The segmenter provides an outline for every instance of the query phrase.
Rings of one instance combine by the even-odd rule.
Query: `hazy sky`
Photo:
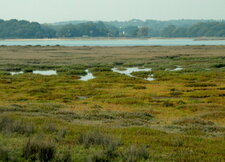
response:
[[[6,20],[14,18],[19,19],[24,19],[32,21],[45,22],[52,22],[72,20],[127,20],[135,18],[142,19],[157,19],[161,20],[176,19],[225,19],[225,0],[0,0],[0,19],[6,19]]]

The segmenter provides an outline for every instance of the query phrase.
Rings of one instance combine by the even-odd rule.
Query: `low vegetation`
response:
[[[147,47],[113,48],[113,52],[108,48],[81,47],[77,48],[65,47],[27,47],[0,47],[0,70],[0,161],[53,161],[57,162],[88,161],[126,161],[130,162],[143,161],[224,161],[225,154],[224,150],[225,140],[225,70],[220,64],[225,64],[223,55],[224,46],[215,47],[205,46],[182,47],[183,53],[180,47]],[[132,73],[136,77],[131,77],[110,71],[113,66],[124,70],[127,66],[152,68],[152,72],[140,72]],[[24,70],[26,69],[36,70],[41,69],[50,70],[54,69],[58,71],[58,75],[47,76],[37,75],[30,73],[11,75],[7,72]],[[77,54],[82,51],[94,57],[91,61],[83,58],[84,62],[76,63],[77,55],[68,61],[67,54],[57,53],[61,50]],[[86,69],[92,72],[96,78],[88,81],[82,81],[78,79]],[[31,59],[38,53],[25,56],[28,51],[49,51],[53,54],[39,55],[40,60]],[[111,60],[98,56],[103,54],[103,49],[111,51],[107,55],[116,57]],[[145,81],[144,77],[154,74],[155,81]],[[175,68],[180,65],[184,70],[176,71],[167,70]],[[24,59],[14,60],[8,57],[18,56]],[[126,56],[117,54],[120,49]],[[141,54],[134,56],[132,50]],[[162,54],[163,50],[167,50],[168,54]],[[23,50],[17,53],[12,50]],[[51,56],[59,56],[63,59],[56,58]],[[11,55],[5,55],[8,50]],[[41,56],[49,58],[44,60]],[[72,70],[75,73],[67,73]]]

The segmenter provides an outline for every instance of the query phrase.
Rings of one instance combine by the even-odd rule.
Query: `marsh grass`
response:
[[[37,160],[45,162],[52,161],[50,160],[54,159],[55,153],[55,147],[51,142],[43,141],[43,139],[33,138],[34,139],[29,139],[25,145],[23,149],[23,157],[28,160],[35,161]]]
[[[9,161],[10,157],[9,159],[9,155],[8,150],[7,150],[1,146],[0,147],[0,161],[5,162]]]
[[[22,71],[24,71],[24,73],[32,73],[34,69],[30,68],[26,68]]]
[[[12,119],[8,117],[0,117],[0,130],[1,132],[10,133],[16,133],[20,134],[29,135],[33,134],[35,132],[35,128],[33,124],[32,123],[24,122],[26,121]]]
[[[113,67],[107,66],[98,66],[100,67],[96,67],[90,68],[91,73],[92,72],[107,72],[111,71],[111,68]]]
[[[225,91],[224,50],[224,46],[154,47],[117,47],[113,48],[93,47],[27,47],[0,47],[0,69],[4,73],[0,73],[0,142],[3,153],[13,161],[29,161],[32,157],[37,160],[49,158],[53,161],[165,161],[223,161],[225,156],[224,147],[225,143],[224,132],[225,122],[224,118],[225,102],[224,97]],[[140,78],[126,76],[110,71],[115,66],[122,67],[144,67],[153,68],[151,73],[136,73]],[[41,69],[56,69],[60,75],[50,76],[33,75],[28,73],[21,75],[5,75],[4,72],[23,70],[26,69],[36,70]],[[79,81],[79,77],[86,69],[93,70],[96,79],[85,82]],[[157,80],[151,82],[141,79],[152,73]],[[185,69],[181,71],[167,71],[179,65]],[[34,138],[40,134],[42,134],[42,138]],[[88,96],[81,99],[80,96]],[[43,155],[39,154],[42,149]],[[143,146],[147,144],[150,148]]]
[[[94,151],[91,155],[86,158],[86,161],[114,161],[119,155],[118,151],[118,147],[122,144],[120,140],[109,135],[101,132],[97,130],[93,130],[93,131],[84,132],[78,136],[78,143],[83,145],[86,149],[87,148],[99,146],[103,149],[97,150],[99,151]]]
[[[88,73],[83,70],[69,70],[65,72],[67,73],[65,74],[70,75],[85,75]]]
[[[139,161],[146,160],[149,158],[149,153],[147,148],[145,147],[147,146],[141,146],[133,145],[131,146],[130,146],[124,151],[123,156],[125,161],[130,162],[135,162]]]
[[[142,78],[149,78],[147,77],[153,73],[150,71],[141,71],[139,72],[135,72],[131,73],[131,75]]]
[[[85,66],[81,65],[73,65],[69,66],[64,66],[58,67],[56,71],[58,71],[56,72],[60,74],[73,75],[86,75],[87,73],[85,72],[86,68]]]
[[[199,119],[201,118],[184,118],[176,121],[174,121],[174,124],[183,125],[196,125],[194,126],[199,125],[203,126],[206,125],[210,125],[208,126],[214,125],[214,123],[210,121]]]
[[[10,75],[10,73],[5,71],[0,71],[0,75]]]
[[[221,68],[225,67],[225,64],[221,64],[223,63],[219,64],[216,64],[212,66],[216,68]]]
[[[68,151],[60,151],[62,152],[57,152],[57,153],[54,160],[52,161],[57,162],[71,162],[75,161],[73,160],[70,152]]]
[[[103,147],[103,148],[109,150],[113,150],[117,148],[120,143],[119,140],[116,139],[111,137],[111,136],[102,133],[97,130],[93,130],[95,131],[91,131],[80,134],[78,138],[78,143],[84,145],[85,147],[89,147],[93,145],[99,145]]]
[[[95,162],[99,161],[100,162],[100,161],[103,162],[107,161],[111,161],[113,159],[110,160],[104,152],[105,151],[97,151],[95,152],[90,156],[86,158],[86,161],[89,162]]]

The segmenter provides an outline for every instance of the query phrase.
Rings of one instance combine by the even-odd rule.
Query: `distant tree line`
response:
[[[199,23],[192,26],[188,28],[182,27],[177,27],[173,25],[170,25],[162,30],[161,35],[163,37],[225,37],[225,23],[223,22],[210,22],[206,23]]]
[[[31,22],[23,20],[19,21],[15,19],[5,21],[0,19],[0,38],[4,39],[7,38],[61,38],[84,37],[225,37],[225,21],[209,21],[193,23],[196,21],[186,20],[188,21],[183,20],[177,21],[172,21],[170,26],[168,23],[170,22],[148,21],[144,22],[136,20],[128,23],[116,22],[82,22],[75,24],[72,23],[68,24],[64,23],[63,25],[47,24],[40,24],[36,22]],[[165,26],[163,28],[156,27],[161,23]]]
[[[106,25],[102,22],[96,22],[98,23],[91,22],[87,22],[85,23],[78,24],[76,25],[70,24],[64,25],[55,32],[57,33],[56,36],[59,37],[80,37],[84,36],[89,37],[116,37],[119,35],[119,31],[118,28],[115,27],[110,25]]]
[[[55,37],[56,33],[54,30],[48,27],[43,26],[36,22],[29,22],[24,20],[20,21],[16,20],[17,19],[13,19],[8,21],[0,20],[0,38],[47,38],[45,37],[51,38]]]

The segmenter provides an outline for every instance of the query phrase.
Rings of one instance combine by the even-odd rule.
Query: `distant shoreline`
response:
[[[116,40],[146,40],[167,39],[175,40],[176,39],[191,39],[195,41],[202,41],[219,40],[225,40],[225,37],[193,37],[194,38],[188,37],[176,37],[172,38],[162,37],[147,37],[143,38],[127,37],[94,37],[76,37],[74,38],[42,38],[34,39],[36,38],[31,38],[25,39],[27,38],[19,39],[21,38],[4,39],[0,39],[0,41],[59,41],[64,40],[68,41],[83,40]]]
[[[13,39],[15,38],[9,39],[0,39],[0,41],[53,41],[70,40],[145,40],[154,39],[152,40],[159,39],[193,39],[191,38],[174,38],[158,37],[147,37],[143,38],[127,37],[108,37],[110,38],[106,37],[76,37],[72,38],[36,38],[38,39],[32,38],[27,38],[29,39],[23,38],[24,39],[17,38]]]

